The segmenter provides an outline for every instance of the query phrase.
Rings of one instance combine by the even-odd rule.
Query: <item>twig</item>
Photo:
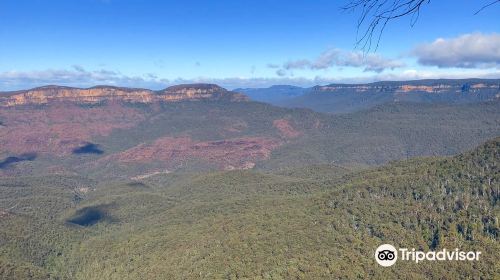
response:
[[[474,13],[474,15],[476,15],[486,8],[490,6],[495,4],[496,3],[500,2],[500,0],[496,0],[489,3],[490,4],[485,5],[479,9],[479,10]]]

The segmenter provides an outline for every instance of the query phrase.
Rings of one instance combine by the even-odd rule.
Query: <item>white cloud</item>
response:
[[[443,71],[433,71],[423,70],[409,69],[404,71],[396,73],[385,73],[379,74],[369,77],[368,81],[388,81],[392,80],[401,81],[408,80],[431,79],[464,79],[473,78],[496,79],[500,79],[500,71],[492,71],[488,69],[477,69],[461,70],[454,72],[450,72],[449,70]]]
[[[97,85],[109,85],[155,89],[161,89],[171,85],[190,83],[213,83],[229,89],[267,87],[279,84],[286,84],[306,87],[336,83],[364,83],[377,81],[431,79],[447,78],[451,79],[468,78],[500,78],[500,70],[482,69],[457,69],[453,71],[446,69],[424,70],[409,69],[404,71],[385,73],[365,74],[354,76],[337,76],[333,77],[319,76],[310,78],[282,76],[273,78],[255,77],[235,77],[221,78],[199,77],[187,79],[180,78],[174,79],[163,79],[154,74],[149,74],[139,77],[128,76],[112,71],[106,70],[88,71],[79,67],[71,70],[51,70],[26,72],[12,71],[0,73],[0,91],[26,89],[51,84],[80,87],[89,87]]]
[[[314,70],[320,70],[335,67],[350,67],[363,68],[363,72],[374,72],[378,73],[382,72],[386,69],[393,69],[403,67],[405,64],[398,60],[386,58],[378,54],[370,53],[366,54],[360,51],[347,51],[339,49],[331,49],[322,53],[315,60],[302,59],[289,61],[283,64],[282,70],[307,69]],[[285,73],[282,71],[277,73],[278,75]]]
[[[423,65],[436,66],[442,68],[456,67],[459,68],[500,68],[500,34],[493,33],[491,34],[473,33],[471,34],[465,34],[458,37],[445,39],[441,38],[436,39],[434,42],[418,46],[413,50],[412,54],[418,58],[418,62]]]
[[[309,87],[317,85],[324,85],[334,83],[366,83],[378,81],[399,81],[425,79],[454,79],[477,78],[489,78],[500,79],[500,71],[493,71],[486,69],[469,69],[452,72],[445,70],[427,71],[410,69],[405,71],[386,73],[367,74],[366,72],[364,76],[346,76],[342,77],[338,76],[334,77],[318,76],[312,78],[298,77],[255,78],[250,78],[238,77],[218,79],[202,77],[191,79],[181,79],[171,80],[172,84],[191,83],[214,83],[229,89],[240,88],[251,88],[268,87],[274,85],[292,85],[305,87]]]
[[[161,88],[170,82],[165,79],[160,79],[153,74],[149,73],[142,76],[130,76],[124,75],[118,72],[103,69],[97,70],[89,71],[78,65],[74,65],[71,70],[52,69],[37,71],[9,71],[0,73],[0,90],[23,89],[52,84],[81,87],[88,87],[98,85],[109,85],[154,88]]]

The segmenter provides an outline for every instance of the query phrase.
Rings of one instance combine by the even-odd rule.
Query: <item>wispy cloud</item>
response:
[[[36,87],[50,84],[65,85],[70,86],[85,87],[97,85],[114,85],[136,87],[160,88],[170,83],[168,80],[159,78],[155,75],[151,73],[146,74],[142,76],[130,76],[124,75],[119,72],[103,69],[90,71],[78,65],[74,65],[71,69],[52,69],[37,71],[8,71],[0,73],[0,90],[7,90]]]
[[[493,71],[490,69],[474,69],[462,70],[454,72],[444,69],[442,71],[424,70],[410,69],[409,69],[395,73],[383,73],[364,78],[364,80],[368,82],[375,81],[403,81],[408,80],[431,79],[464,79],[473,78],[496,79],[500,79],[500,71]]]
[[[500,68],[500,34],[492,33],[494,34],[471,33],[473,34],[466,34],[453,38],[437,38],[434,42],[418,46],[413,50],[412,54],[417,57],[419,63],[423,65],[434,66],[445,68],[455,67],[460,68]]]
[[[283,76],[271,78],[261,77],[237,77],[219,78],[201,77],[186,79],[181,78],[173,79],[163,79],[154,74],[148,74],[143,77],[129,77],[109,70],[89,71],[83,69],[77,70],[54,70],[23,72],[12,71],[0,73],[0,90],[9,90],[26,89],[44,85],[52,84],[81,87],[88,87],[98,85],[110,85],[156,89],[161,89],[171,85],[190,83],[214,83],[229,89],[242,88],[252,88],[267,87],[278,84],[286,84],[306,87],[336,83],[362,83],[386,80],[405,80],[451,78],[500,78],[500,70],[494,71],[490,69],[466,69],[454,72],[446,70],[426,71],[413,69],[396,72],[367,74],[363,76],[337,76],[333,77],[317,76],[312,78]]]
[[[219,79],[215,79],[206,77],[202,77],[191,79],[177,79],[170,81],[174,84],[187,83],[212,83],[217,84],[229,89],[242,88],[254,88],[267,87],[279,84],[284,84],[307,87],[318,85],[322,85],[334,83],[366,83],[378,81],[399,81],[425,79],[453,79],[476,78],[500,78],[500,71],[492,71],[489,69],[470,69],[453,72],[445,70],[428,71],[424,70],[408,69],[408,70],[386,73],[367,73],[363,76],[339,76],[331,77],[319,75],[313,78],[297,77],[289,77],[285,76],[272,78],[246,78],[238,77]]]
[[[293,60],[283,63],[282,67],[275,72],[280,76],[283,76],[288,73],[287,71],[298,69],[320,70],[335,67],[349,67],[362,68],[364,72],[373,72],[380,73],[387,69],[393,69],[403,67],[404,63],[398,60],[386,58],[379,54],[369,53],[367,54],[360,51],[348,51],[335,48],[327,50],[322,53],[314,60],[304,59]],[[275,63],[270,65],[275,66]]]

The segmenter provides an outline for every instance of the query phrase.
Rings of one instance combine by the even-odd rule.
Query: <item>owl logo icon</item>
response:
[[[376,249],[375,254],[375,258],[378,264],[382,266],[387,267],[392,266],[397,260],[397,252],[396,248],[392,245],[388,244],[383,244]]]

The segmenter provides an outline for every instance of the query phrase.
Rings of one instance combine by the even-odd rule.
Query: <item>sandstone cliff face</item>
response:
[[[324,92],[349,91],[360,92],[389,92],[400,93],[423,92],[430,93],[453,92],[468,92],[472,93],[485,90],[499,91],[499,84],[494,82],[490,83],[479,82],[477,83],[451,83],[442,82],[444,83],[420,84],[410,84],[391,82],[384,83],[383,81],[379,83],[365,84],[335,84],[324,86],[318,86],[314,88],[315,91]]]
[[[53,102],[64,102],[87,103],[92,104],[107,101],[117,101],[139,103],[168,102],[182,101],[191,100],[191,101],[212,99],[217,100],[222,99],[230,101],[243,101],[247,100],[246,96],[241,94],[229,91],[219,86],[207,84],[194,84],[190,85],[181,85],[170,87],[160,91],[155,91],[144,89],[138,89],[102,86],[85,89],[67,87],[51,86],[42,87],[24,91],[12,92],[0,94],[0,106],[7,107],[22,105],[34,105],[45,104]]]
[[[249,99],[246,96],[242,94],[229,91],[219,86],[212,84],[192,84],[188,85],[179,85],[173,86],[157,92],[157,97],[159,100],[168,101],[194,100],[213,99],[222,99],[232,101],[245,101]]]

